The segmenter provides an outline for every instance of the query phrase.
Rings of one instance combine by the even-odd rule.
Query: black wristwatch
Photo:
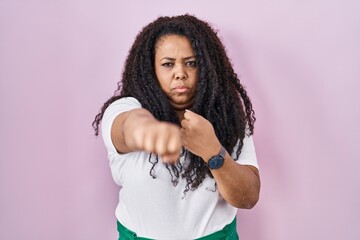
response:
[[[211,157],[208,162],[207,165],[211,170],[218,169],[222,167],[224,163],[224,160],[226,152],[225,148],[222,146],[221,145],[221,149],[219,154]]]

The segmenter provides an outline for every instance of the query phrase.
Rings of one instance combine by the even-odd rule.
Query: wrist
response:
[[[208,160],[207,165],[210,170],[214,170],[218,169],[222,167],[224,163],[226,152],[226,150],[222,145],[220,151],[218,154],[213,156]]]
[[[203,160],[204,160],[207,164],[210,159],[210,158],[219,154],[221,150],[222,146],[220,143],[219,143],[214,146],[215,147],[208,148],[208,151],[204,154],[201,156]]]

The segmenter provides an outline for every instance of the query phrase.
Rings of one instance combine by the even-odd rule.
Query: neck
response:
[[[180,120],[180,123],[184,118],[184,116],[185,110],[176,110],[178,116]]]

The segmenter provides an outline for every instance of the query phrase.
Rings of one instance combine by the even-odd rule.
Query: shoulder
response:
[[[102,135],[106,145],[110,148],[114,150],[115,149],[113,146],[111,139],[111,131],[112,125],[115,119],[119,114],[130,111],[136,109],[141,108],[142,106],[138,100],[136,98],[132,97],[125,97],[114,101],[107,107],[104,113],[101,124]]]
[[[115,101],[108,106],[105,112],[107,111],[116,110],[120,110],[127,111],[131,110],[135,108],[141,108],[142,106],[141,104],[136,98],[132,97],[124,97]]]
[[[114,101],[107,107],[104,113],[102,121],[102,125],[109,123],[111,124],[115,117],[120,114],[124,112],[130,111],[134,109],[141,108],[142,106],[141,104],[136,98],[132,97],[125,97]]]

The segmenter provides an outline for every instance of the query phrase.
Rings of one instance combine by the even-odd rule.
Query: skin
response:
[[[189,110],[193,105],[196,92],[197,74],[196,58],[190,43],[186,37],[177,35],[166,35],[159,40],[156,46],[154,67],[161,89],[166,95],[170,103],[177,112],[181,120],[181,128],[173,124],[156,120],[151,113],[144,109],[137,109],[119,114],[114,121],[111,132],[112,141],[119,152],[125,153],[135,151],[146,151],[158,154],[163,162],[172,163],[177,161],[182,146],[200,157],[206,162],[213,156],[220,152],[221,145],[210,122],[201,116]],[[226,152],[224,164],[220,169],[211,170],[221,195],[228,203],[238,208],[252,208],[259,199],[260,181],[258,170],[252,166],[238,164]]]
[[[186,37],[175,35],[166,35],[159,40],[156,47],[155,62],[155,72],[162,90],[166,95],[170,103],[182,118],[181,113],[183,114],[183,109],[190,108],[193,104],[196,92],[197,75],[196,58],[190,43]]]

